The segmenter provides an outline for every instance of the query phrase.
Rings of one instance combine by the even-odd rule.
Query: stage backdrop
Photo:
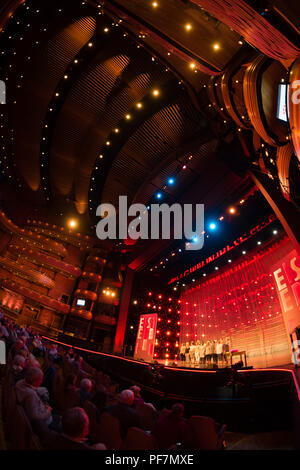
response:
[[[294,248],[286,236],[279,241],[243,258],[243,262],[237,262],[227,269],[201,283],[185,290],[181,298],[181,321],[180,342],[203,340],[209,340],[229,338],[231,348],[246,351],[249,365],[256,367],[267,367],[286,364],[290,363],[292,354],[290,340],[276,290],[276,285],[273,273],[278,262],[282,261]]]
[[[153,360],[155,341],[156,337],[157,323],[157,314],[151,314],[147,315],[141,315],[140,320],[139,326],[136,343],[134,358],[138,360],[143,360],[146,362],[150,362]]]

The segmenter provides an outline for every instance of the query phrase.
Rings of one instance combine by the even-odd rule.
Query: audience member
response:
[[[25,379],[19,381],[16,385],[16,393],[18,402],[23,406],[26,413],[28,417],[31,422],[37,421],[41,421],[48,426],[52,423],[52,409],[48,405],[43,402],[38,393],[38,389],[42,383],[43,379],[43,372],[38,368],[27,368],[25,372]]]
[[[78,394],[80,398],[80,402],[82,406],[83,406],[86,400],[91,400],[91,392],[93,385],[90,379],[84,378],[83,380],[82,378],[80,385],[80,389],[78,390]]]
[[[191,431],[190,427],[188,423],[184,417],[184,406],[179,403],[174,404],[170,413],[164,414],[160,417],[154,426],[153,433],[158,443],[160,449],[168,449],[175,445],[179,443],[182,444],[183,448],[188,448],[191,441]]]
[[[141,423],[140,418],[136,411],[132,407],[134,400],[134,393],[130,390],[125,390],[120,393],[117,404],[110,406],[107,410],[107,412],[119,420],[120,424],[121,437],[125,439],[128,429],[131,427],[141,427]]]
[[[132,407],[135,409],[136,409],[139,404],[144,404],[144,401],[140,394],[141,390],[141,388],[140,387],[135,385],[136,386],[132,386],[130,389],[134,394],[134,399]]]

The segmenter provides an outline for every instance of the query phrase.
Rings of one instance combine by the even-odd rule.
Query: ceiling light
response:
[[[76,228],[78,224],[76,220],[74,219],[70,219],[68,223],[68,226],[72,229]]]

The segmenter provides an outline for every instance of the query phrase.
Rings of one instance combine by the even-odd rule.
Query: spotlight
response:
[[[278,230],[274,230],[273,233],[273,235],[277,235],[278,234]]]
[[[168,185],[173,185],[175,182],[174,178],[169,178],[168,181]]]
[[[160,93],[158,89],[155,89],[155,91],[154,89],[152,93],[154,94],[152,95],[156,97],[159,96]]]
[[[187,31],[191,31],[192,27],[193,26],[189,23],[188,22],[185,26],[185,28]]]
[[[217,225],[215,223],[211,223],[209,226],[210,230],[214,231],[215,229],[216,231]]]
[[[220,45],[217,43],[216,42],[213,46],[214,51],[215,50],[219,50],[220,49]]]
[[[231,214],[235,214],[236,213],[236,209],[234,207],[230,207],[232,208],[229,208],[229,213]]]
[[[78,224],[76,220],[74,219],[70,219],[68,223],[68,226],[72,229],[76,228]]]
[[[160,192],[156,194],[156,199],[160,200],[161,198],[162,200],[162,192],[161,194]]]

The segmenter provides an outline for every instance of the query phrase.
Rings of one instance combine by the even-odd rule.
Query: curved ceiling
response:
[[[20,5],[18,1],[6,0],[0,12],[0,21],[7,21],[0,39],[1,74],[7,80],[8,100],[6,110],[2,117],[1,138],[10,144],[2,147],[1,173],[29,204],[23,218],[31,217],[32,203],[41,217],[59,225],[70,215],[78,217],[82,231],[89,231],[94,223],[95,208],[102,201],[116,204],[119,194],[127,195],[131,201],[148,202],[158,189],[162,188],[175,200],[191,179],[201,181],[205,176],[199,169],[204,159],[208,161],[215,149],[218,126],[216,114],[208,109],[209,95],[202,88],[210,83],[210,76],[221,76],[228,64],[233,63],[241,50],[255,52],[240,35],[239,28],[235,30],[212,14],[207,0],[207,9],[201,8],[197,1],[179,0],[144,1],[140,0],[72,1],[72,9],[68,0],[32,0]],[[277,13],[288,22],[292,11],[276,0]],[[169,174],[178,174],[178,184],[172,191],[164,185]],[[184,164],[188,170],[185,174],[180,172]],[[296,27],[286,40],[290,42]]]

